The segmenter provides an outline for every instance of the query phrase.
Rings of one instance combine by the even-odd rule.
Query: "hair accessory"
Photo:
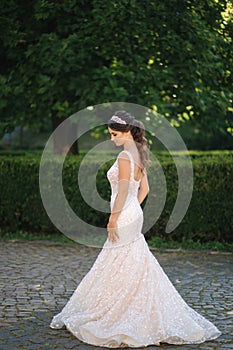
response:
[[[113,115],[110,120],[111,120],[117,123],[126,125],[127,123],[119,117],[115,115]]]

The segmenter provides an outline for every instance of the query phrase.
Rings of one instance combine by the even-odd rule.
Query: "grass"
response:
[[[191,239],[184,239],[180,242],[175,241],[161,237],[156,236],[147,241],[150,247],[152,247],[160,249],[173,249],[194,250],[205,250],[218,251],[233,252],[233,242],[221,242],[215,241],[205,242],[195,241]]]
[[[36,233],[23,231],[19,230],[21,231],[13,232],[0,232],[0,241],[17,240],[26,240],[31,241],[42,240],[58,242],[71,242],[73,241],[64,235],[58,233],[50,234]]]
[[[191,239],[185,239],[180,242],[175,241],[161,237],[156,236],[151,239],[147,240],[148,245],[152,248],[156,248],[160,250],[178,249],[187,250],[203,250],[214,251],[233,252],[233,242],[217,242],[217,241],[201,243],[200,241],[194,241]],[[54,242],[68,242],[72,243],[73,241],[64,235],[59,233],[51,234],[33,233],[22,231],[18,231],[13,233],[5,232],[0,232],[0,241],[25,240],[31,241],[42,240]],[[98,245],[97,241],[96,243],[97,247]],[[99,245],[102,246],[102,243]]]

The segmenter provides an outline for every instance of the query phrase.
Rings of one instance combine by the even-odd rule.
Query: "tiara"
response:
[[[113,115],[110,120],[111,120],[117,123],[126,125],[127,123],[119,117],[115,115]]]

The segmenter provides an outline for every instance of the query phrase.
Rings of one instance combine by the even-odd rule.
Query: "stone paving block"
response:
[[[68,349],[95,350],[106,349],[85,344],[80,341],[64,328],[60,330],[53,330],[49,328],[49,324],[54,314],[58,313],[68,300],[78,284],[88,271],[101,250],[70,243],[38,242],[25,242],[2,242],[0,249],[0,287],[2,292],[0,296],[0,350],[52,350],[64,350]],[[154,254],[177,289],[189,305],[211,321],[223,332],[222,336],[213,341],[197,345],[191,345],[177,346],[162,344],[159,349],[166,350],[190,350],[194,349],[209,350],[233,349],[232,332],[233,313],[228,314],[233,310],[232,303],[232,286],[233,258],[231,254],[222,254],[198,253],[198,260],[197,253],[185,252],[166,252],[162,253],[152,250]],[[158,350],[158,346],[148,346],[140,349]]]

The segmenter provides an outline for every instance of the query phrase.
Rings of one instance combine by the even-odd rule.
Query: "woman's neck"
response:
[[[137,149],[137,147],[134,140],[133,139],[131,140],[132,139],[128,140],[124,143],[124,150],[129,151],[133,151]]]

